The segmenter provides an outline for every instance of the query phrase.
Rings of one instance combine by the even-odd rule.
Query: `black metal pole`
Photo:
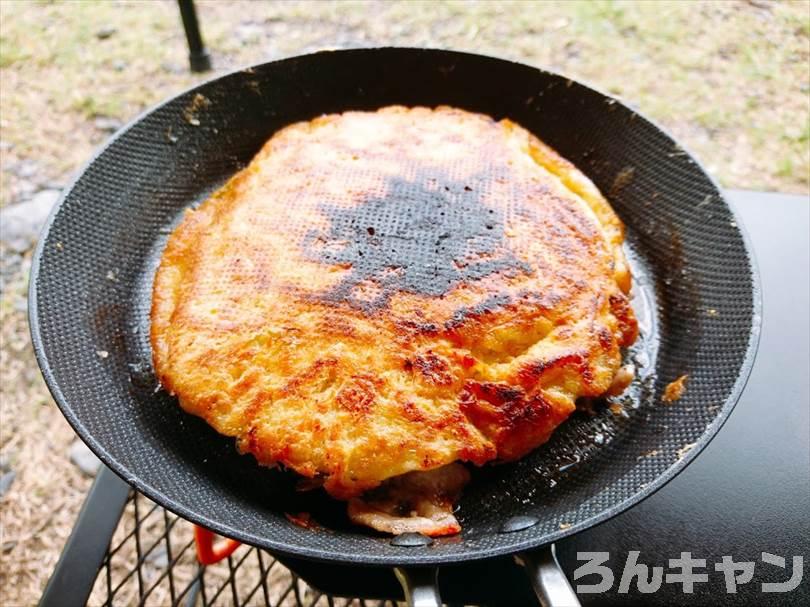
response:
[[[40,600],[39,607],[83,607],[86,603],[114,532],[117,527],[130,492],[130,486],[105,466],[101,466],[66,545]]]
[[[192,72],[203,72],[211,69],[211,62],[210,57],[205,48],[200,31],[199,25],[193,0],[178,0],[178,3],[189,48],[189,56],[190,68]]]

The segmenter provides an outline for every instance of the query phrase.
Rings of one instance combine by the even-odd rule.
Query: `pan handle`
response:
[[[214,564],[229,556],[241,545],[238,541],[227,538],[216,544],[214,542],[214,533],[207,529],[198,525],[194,525],[194,535],[198,562],[203,565],[209,565]]]
[[[407,568],[395,567],[394,572],[403,589],[408,607],[441,607],[442,603],[440,596],[438,584],[438,568],[432,567],[417,567]]]
[[[555,546],[551,544],[535,551],[521,553],[515,556],[518,563],[524,566],[529,576],[535,592],[543,607],[580,607],[580,603],[574,591],[556,559]]]

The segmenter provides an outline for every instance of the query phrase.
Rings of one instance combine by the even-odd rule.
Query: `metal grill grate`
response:
[[[123,515],[113,536],[95,582],[88,605],[120,606],[125,605],[196,607],[219,606],[318,607],[397,607],[396,601],[365,601],[360,599],[338,598],[323,594],[310,587],[265,551],[245,545],[241,546],[229,557],[213,565],[201,566],[196,559],[193,528],[191,524],[164,509],[137,492],[131,491]]]

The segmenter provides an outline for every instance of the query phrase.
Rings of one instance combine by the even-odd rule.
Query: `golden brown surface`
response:
[[[322,477],[326,491],[342,500],[356,497],[390,478],[413,471],[434,469],[458,460],[475,463],[519,458],[539,445],[572,413],[576,397],[601,395],[609,389],[621,363],[620,348],[636,340],[636,323],[626,295],[631,281],[621,250],[623,226],[598,191],[577,169],[516,124],[458,110],[391,107],[370,113],[347,112],[289,126],[275,135],[248,166],[196,210],[190,210],[170,238],[154,283],[151,341],[159,379],[187,411],[200,416],[264,464],[280,463],[307,477]]]

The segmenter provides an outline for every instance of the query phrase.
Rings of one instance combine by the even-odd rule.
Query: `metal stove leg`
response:
[[[537,596],[541,603],[542,607],[580,607],[580,603],[575,593],[558,562],[556,556],[555,546],[552,544],[533,551],[518,554],[515,558],[518,563],[524,566]]]
[[[93,585],[110,543],[113,533],[117,527],[130,492],[130,486],[108,468],[102,465],[83,505],[75,525],[40,600],[39,607],[84,607],[91,592]]]
[[[404,568],[396,567],[394,572],[403,589],[407,607],[441,607],[442,603],[439,592],[438,581],[438,567],[412,567]]]
[[[211,62],[210,57],[204,46],[193,0],[178,0],[178,3],[189,48],[189,56],[190,68],[192,72],[203,72],[211,69]]]

